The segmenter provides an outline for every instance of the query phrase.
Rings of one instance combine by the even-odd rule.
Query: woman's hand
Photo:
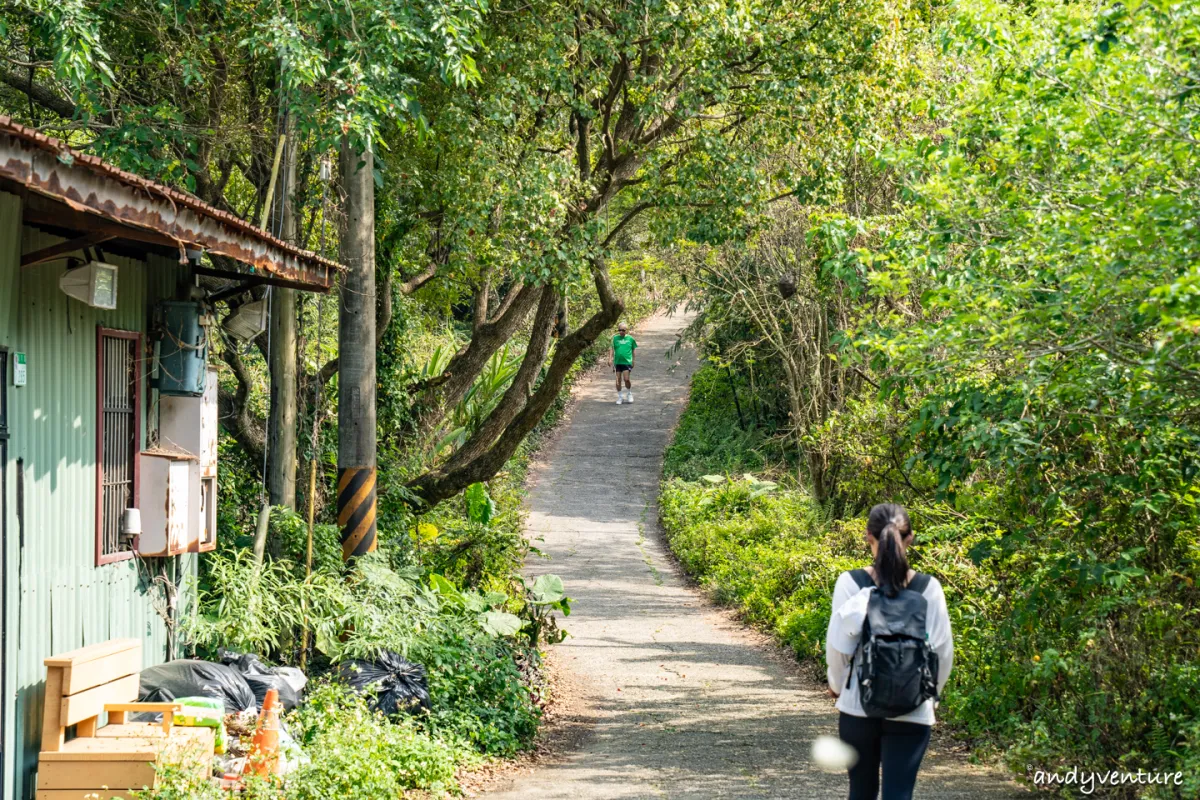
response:
[[[841,696],[835,692],[831,688],[827,688],[825,693],[832,699],[836,700]]]

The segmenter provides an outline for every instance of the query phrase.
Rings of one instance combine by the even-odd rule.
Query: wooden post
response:
[[[269,216],[273,199],[281,158],[286,140],[286,136],[281,134],[278,140],[273,162],[271,174],[260,218],[259,228],[265,229]]]
[[[261,564],[265,553],[266,543],[269,531],[269,525],[271,506],[269,502],[262,505],[257,521],[255,537],[253,543],[253,554],[256,564]]]
[[[64,668],[58,667],[50,667],[47,671],[43,707],[42,743],[40,748],[44,751],[58,751],[62,749],[65,739],[64,735],[65,731],[61,721],[61,715],[63,688],[63,678]]]
[[[273,286],[270,325],[270,415],[268,451],[268,496],[271,504],[296,509],[297,439],[298,408],[297,353],[297,324],[296,289]],[[280,227],[281,238],[290,243],[296,241],[296,223],[294,207],[297,156],[294,144],[287,149],[283,170],[283,209]]]
[[[340,294],[339,309],[338,448],[338,469],[337,506],[343,557],[347,562],[376,548],[376,362],[374,208],[373,154],[368,150],[360,152],[343,139],[340,154],[340,172],[345,200],[344,230],[341,239],[341,261],[348,269]]]
[[[308,520],[305,564],[306,568],[306,581],[311,578],[313,561],[313,550],[317,461],[314,447],[314,455],[310,464],[308,503]],[[309,641],[309,624],[306,601],[306,595],[302,595],[301,601],[302,617],[302,630],[301,647],[299,659],[299,667],[303,672],[306,668],[307,652]],[[319,413],[314,409],[314,414]],[[314,434],[314,446],[316,438]]]

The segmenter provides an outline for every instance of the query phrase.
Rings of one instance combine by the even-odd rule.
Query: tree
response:
[[[624,304],[613,292],[605,264],[616,238],[635,222],[665,241],[681,235],[711,243],[746,234],[769,199],[796,190],[786,173],[762,169],[762,152],[802,132],[810,119],[837,104],[874,65],[873,44],[883,32],[881,4],[857,1],[838,5],[753,2],[690,4],[686,9],[649,2],[586,2],[494,7],[478,64],[485,80],[472,92],[429,92],[424,106],[439,158],[416,164],[425,193],[413,214],[427,222],[419,230],[427,242],[437,235],[461,274],[474,274],[478,300],[474,333],[440,377],[417,389],[422,424],[411,436],[431,430],[464,394],[489,358],[536,307],[521,380],[458,452],[408,484],[423,502],[433,504],[496,472],[550,406],[575,359],[619,318]],[[556,343],[546,364],[540,336],[554,324],[558,295],[589,297],[590,314]],[[485,319],[490,286],[509,284],[500,312]]]
[[[517,381],[458,451],[408,483],[413,495],[430,506],[495,473],[551,405],[573,363],[623,312],[606,267],[614,244],[635,226],[661,242],[683,237],[713,244],[753,232],[768,200],[799,190],[790,170],[764,166],[763,153],[806,133],[815,118],[833,115],[877,66],[877,46],[892,18],[882,0],[782,3],[757,0],[666,5],[649,0],[547,0],[528,4],[460,2],[254,2],[180,9],[147,2],[25,0],[4,14],[9,38],[29,44],[34,81],[9,80],[6,84],[91,142],[91,149],[144,174],[187,186],[211,201],[251,218],[261,206],[281,118],[294,118],[301,165],[295,188],[305,194],[316,157],[347,141],[374,164],[370,177],[383,188],[377,200],[397,209],[392,226],[375,232],[395,261],[381,265],[376,341],[390,320],[393,285],[402,294],[445,278],[471,298],[472,335],[442,373],[413,388],[419,425],[385,433],[396,448],[419,446],[465,395],[493,354],[518,334],[529,339]],[[249,389],[241,383],[227,401],[234,432],[250,448],[261,439],[261,428],[245,405]],[[580,323],[550,346],[544,335],[568,295]],[[240,383],[254,376],[232,349],[224,356]],[[343,365],[339,359],[319,372],[326,381]],[[309,223],[317,217],[308,191]]]
[[[252,220],[260,219],[276,143],[286,124],[288,157],[280,182],[281,206],[271,216],[271,229],[308,246],[314,221],[323,213],[308,190],[318,157],[349,136],[361,149],[385,121],[393,130],[419,123],[419,111],[410,98],[415,84],[430,77],[463,85],[477,76],[471,56],[482,7],[471,1],[421,5],[350,2],[333,5],[311,2],[207,4],[183,8],[148,2],[115,3],[108,0],[70,0],[60,3],[26,0],[0,10],[3,38],[29,54],[25,76],[10,68],[0,69],[0,84],[29,101],[30,122],[45,121],[61,134],[128,169],[195,192],[206,201]],[[263,336],[256,342],[270,369],[270,422],[257,417],[250,402],[256,370],[233,345],[220,351],[238,383],[235,392],[222,392],[223,422],[258,464],[269,453],[267,482],[272,502],[294,505],[297,394],[296,307],[292,290],[274,289],[269,353]],[[392,272],[385,272],[383,314],[390,314]],[[401,283],[401,291],[414,291],[425,279],[418,276]],[[337,367],[336,359],[321,375],[326,379]],[[300,220],[307,210],[308,225],[301,231]]]

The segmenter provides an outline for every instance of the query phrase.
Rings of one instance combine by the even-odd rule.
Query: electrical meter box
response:
[[[207,335],[204,324],[206,318],[203,304],[199,302],[183,301],[164,301],[159,304],[162,321],[162,335],[159,346],[158,365],[158,374],[151,384],[162,396],[199,397],[205,393],[208,348]]]
[[[150,557],[172,556],[189,551],[188,535],[191,518],[189,503],[191,473],[197,458],[189,453],[160,450],[145,451],[140,454],[140,503],[142,532],[138,540],[139,555]]]
[[[159,399],[159,437],[162,449],[185,452],[195,456],[188,466],[188,517],[186,539],[188,552],[208,552],[216,547],[217,515],[217,499],[218,375],[215,369],[206,368],[203,394],[199,397],[165,396]]]

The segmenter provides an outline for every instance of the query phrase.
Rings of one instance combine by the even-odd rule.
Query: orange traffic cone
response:
[[[279,697],[277,689],[269,689],[266,694],[252,741],[249,757],[242,774],[253,774],[263,777],[278,774],[280,740]]]

